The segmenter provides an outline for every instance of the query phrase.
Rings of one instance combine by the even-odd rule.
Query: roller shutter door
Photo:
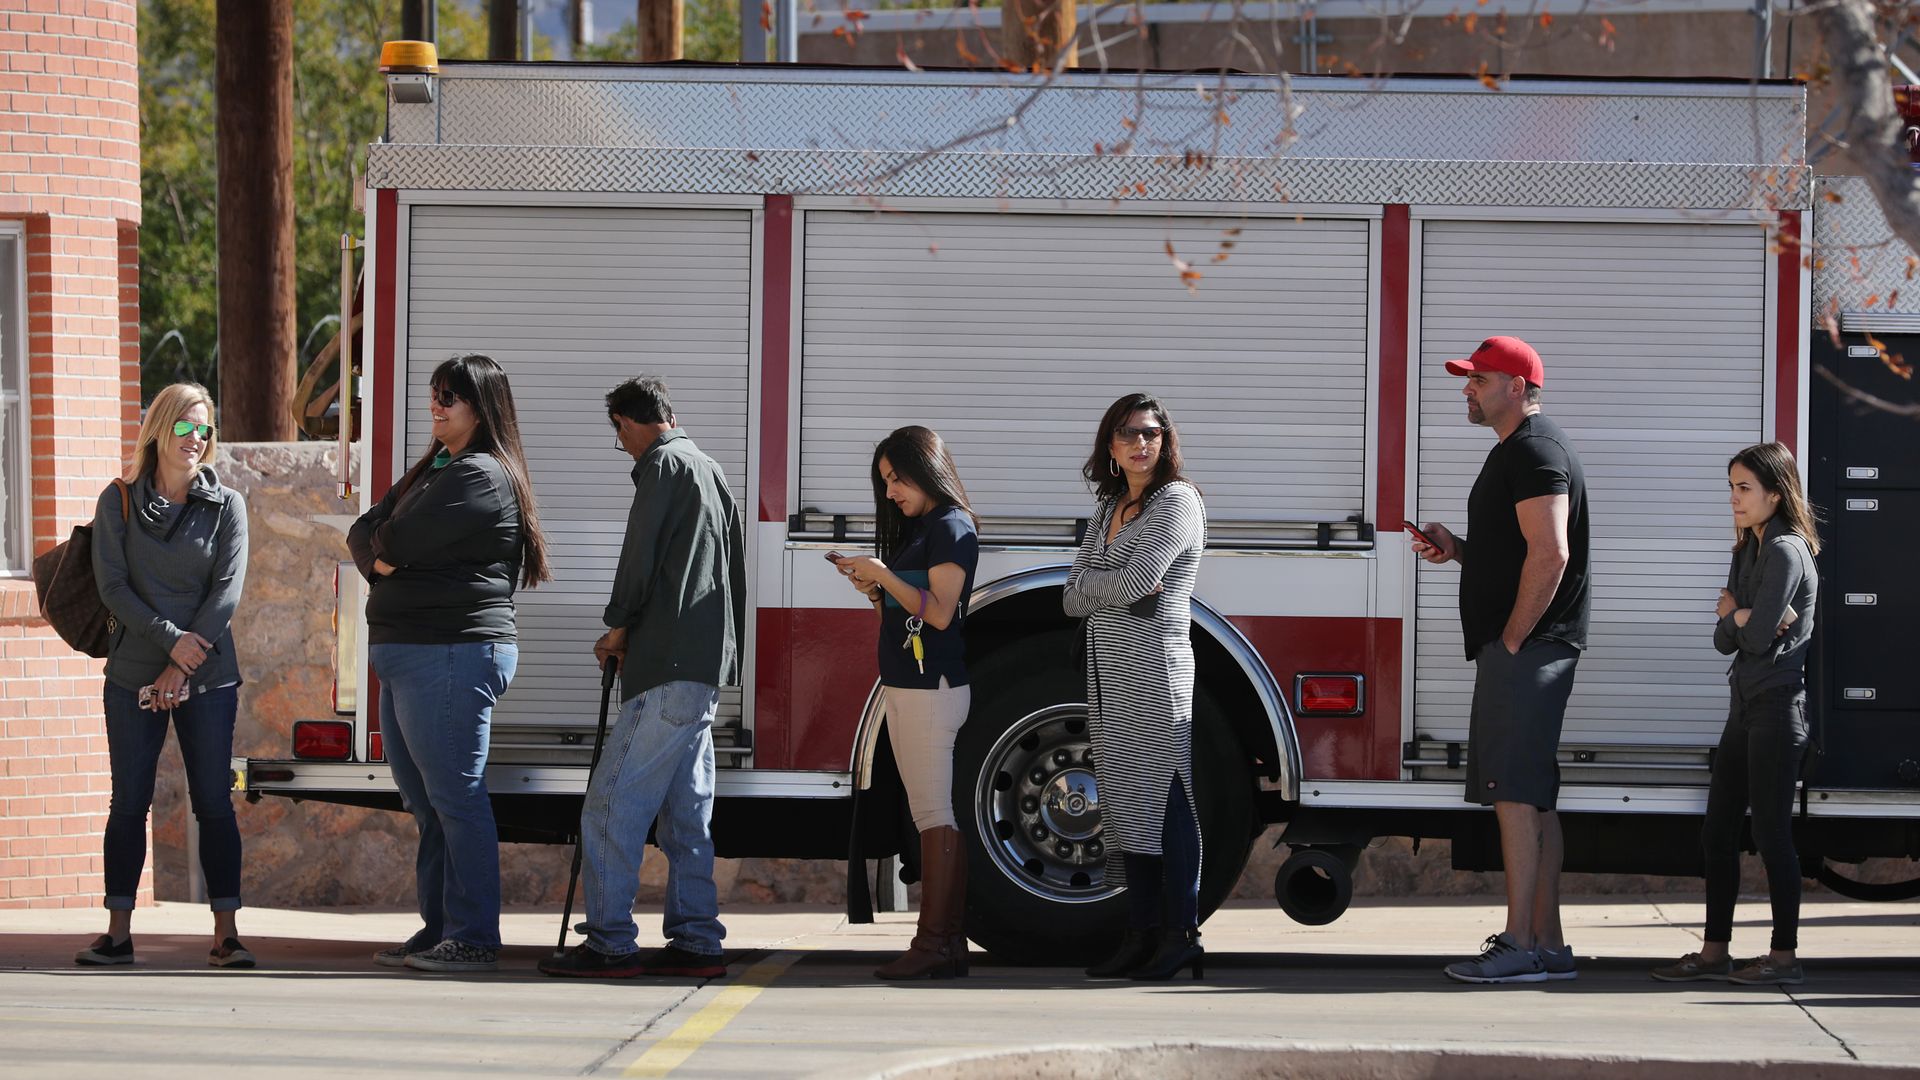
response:
[[[1421,519],[1464,525],[1467,494],[1493,442],[1492,431],[1467,423],[1460,379],[1445,373],[1444,360],[1467,355],[1487,335],[1519,335],[1539,349],[1547,367],[1546,412],[1568,432],[1585,466],[1590,497],[1593,604],[1589,649],[1581,659],[1563,733],[1565,745],[1712,746],[1727,715],[1726,660],[1711,648],[1712,606],[1725,577],[1732,539],[1724,466],[1734,451],[1765,438],[1765,238],[1760,228],[1699,224],[1586,224],[1428,222],[1423,237],[1418,498]],[[1474,666],[1464,660],[1458,614],[1458,567],[1419,564],[1415,736],[1465,740]]]
[[[408,267],[406,446],[411,461],[431,439],[426,387],[434,367],[449,356],[480,351],[502,362],[512,385],[555,580],[516,594],[520,643],[519,667],[512,686],[495,712],[495,728],[523,725],[592,726],[599,694],[590,645],[597,639],[632,500],[631,459],[616,447],[603,396],[617,381],[646,372],[666,377],[681,426],[722,466],[743,509],[747,457],[751,228],[745,211],[477,206],[413,208]],[[740,717],[739,690],[723,693],[722,723]]]
[[[948,439],[976,509],[988,518],[1069,519],[1086,515],[1089,495],[1079,475],[1103,409],[1122,393],[1140,389],[1163,396],[1179,425],[1190,473],[1204,489],[1213,522],[1339,522],[1363,509],[1369,231],[1365,222],[1083,216],[808,212],[805,222],[801,475],[802,506],[828,513],[871,514],[868,468],[874,443],[898,425],[924,423]],[[1205,275],[1190,292],[1166,255],[1168,243]]]

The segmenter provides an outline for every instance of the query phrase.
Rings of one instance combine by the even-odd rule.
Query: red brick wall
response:
[[[137,246],[140,207],[135,0],[26,0],[0,6],[0,218],[23,222],[26,232],[31,521],[36,553],[57,544],[74,524],[89,520],[96,495],[118,470],[139,408]],[[30,583],[0,578],[0,906],[97,906],[101,895],[100,843],[111,788],[100,705],[101,663],[73,653],[38,619]],[[143,878],[141,900],[151,900],[151,884]]]

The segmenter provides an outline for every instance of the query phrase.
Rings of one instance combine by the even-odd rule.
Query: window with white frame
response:
[[[26,463],[27,439],[27,377],[25,315],[25,258],[23,233],[18,223],[0,222],[0,576],[13,576],[26,572],[30,561],[30,499]]]

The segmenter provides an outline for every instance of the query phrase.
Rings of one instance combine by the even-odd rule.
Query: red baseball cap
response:
[[[1477,371],[1495,372],[1525,378],[1530,385],[1544,387],[1544,365],[1537,351],[1525,342],[1515,337],[1507,336],[1496,336],[1486,339],[1468,359],[1446,361],[1445,368],[1451,375],[1464,376]]]

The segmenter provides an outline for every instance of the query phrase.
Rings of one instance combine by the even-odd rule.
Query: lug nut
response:
[[[1049,838],[1050,833],[1044,826],[1036,824],[1030,828],[1030,834],[1033,839],[1038,842],[1044,842]]]
[[[1031,783],[1037,786],[1045,783],[1048,777],[1048,773],[1045,769],[1036,767],[1029,772],[1028,776]]]
[[[1038,811],[1040,804],[1037,797],[1030,795],[1023,798],[1020,805],[1023,812],[1028,814],[1032,814]]]

